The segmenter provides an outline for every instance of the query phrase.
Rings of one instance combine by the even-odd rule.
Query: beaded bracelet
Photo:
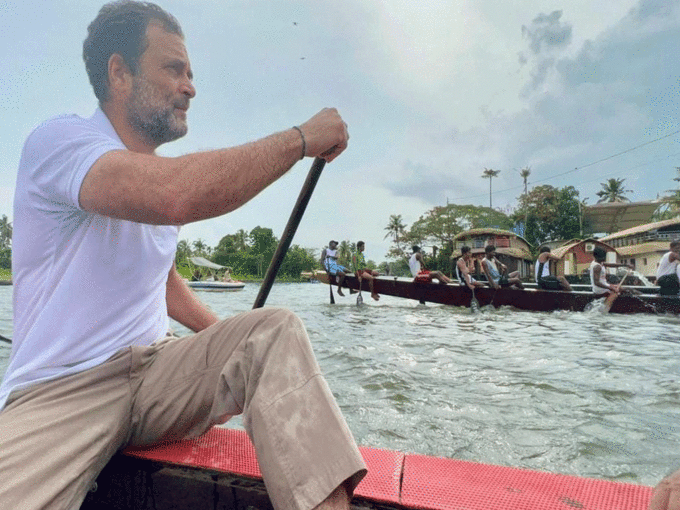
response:
[[[304,158],[306,154],[306,141],[303,133],[301,129],[297,126],[293,126],[293,129],[297,130],[299,133],[301,137],[302,141],[302,154],[300,159],[304,159]]]

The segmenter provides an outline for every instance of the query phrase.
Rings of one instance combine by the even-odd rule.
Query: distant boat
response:
[[[598,297],[591,292],[589,285],[585,291],[576,290],[572,292],[542,290],[535,288],[526,288],[522,290],[504,287],[497,289],[489,287],[482,287],[475,289],[475,296],[480,306],[491,305],[495,307],[510,306],[521,310],[546,312],[558,310],[573,311],[584,311],[588,309],[588,305],[596,301]],[[413,278],[399,278],[379,277],[374,280],[374,288],[378,294],[461,307],[470,307],[472,294],[466,286],[462,286],[457,283],[446,284],[413,282]],[[614,302],[610,312],[623,314],[642,313],[657,314],[661,313],[680,314],[680,296],[665,296],[645,294],[633,295],[622,294]],[[359,291],[359,280],[352,275],[347,275],[342,286]],[[329,278],[324,272],[317,275],[320,282],[328,284]],[[361,284],[361,290],[369,291],[368,283],[364,280]],[[633,289],[655,289],[646,287],[633,287]],[[332,284],[336,284],[335,277],[331,277]]]
[[[227,291],[241,290],[245,287],[245,283],[237,280],[233,280],[230,275],[231,268],[214,263],[202,257],[191,257],[187,260],[197,268],[192,272],[194,275],[191,280],[187,280],[187,284],[192,288],[198,290]],[[210,273],[212,279],[204,279],[203,272],[198,268],[207,268]],[[220,271],[224,271],[221,277]]]
[[[204,280],[200,281],[186,281],[190,288],[201,290],[220,290],[224,291],[239,290],[243,289],[245,287],[245,283],[235,280],[230,282],[216,281],[207,281]]]

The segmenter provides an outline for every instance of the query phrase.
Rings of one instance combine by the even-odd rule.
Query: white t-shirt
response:
[[[414,277],[416,277],[421,270],[421,266],[420,262],[416,257],[416,253],[415,253],[410,257],[409,262],[409,267],[411,272]]]
[[[671,274],[676,273],[678,267],[678,263],[677,259],[672,262],[668,261],[672,252],[668,252],[664,254],[660,260],[656,275],[657,279],[663,276]]]
[[[594,269],[597,265],[601,266],[599,279],[598,282],[606,287],[609,285],[606,278],[606,268],[599,263],[593,259],[589,268],[592,292],[598,295],[605,294],[611,291],[607,288],[603,288],[595,285]]]
[[[12,245],[14,332],[10,362],[0,388],[0,410],[11,391],[90,368],[102,363],[119,350],[132,345],[148,345],[163,337],[168,327],[167,307],[165,298],[167,277],[173,263],[179,228],[175,226],[155,226],[114,219],[86,212],[79,205],[80,186],[92,165],[107,151],[126,150],[106,116],[99,108],[90,119],[85,119],[72,115],[54,118],[37,127],[28,137],[22,153],[15,192]]]

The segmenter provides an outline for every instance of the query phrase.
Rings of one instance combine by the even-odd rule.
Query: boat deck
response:
[[[361,447],[361,452],[370,471],[355,491],[354,508],[369,508],[377,510],[412,509],[441,510],[646,510],[652,493],[651,487],[450,459],[408,454],[389,450]],[[200,438],[128,450],[115,457],[98,479],[98,491],[89,494],[81,510],[129,509],[133,510],[198,509],[272,509],[271,503],[266,494],[252,444],[244,431],[216,427]]]

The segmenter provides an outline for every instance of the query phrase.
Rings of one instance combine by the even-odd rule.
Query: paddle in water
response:
[[[361,294],[362,286],[362,279],[360,278],[358,278],[359,285],[359,289],[356,303],[357,305],[361,305],[363,303],[363,299]]]
[[[472,313],[476,313],[479,312],[480,308],[479,302],[477,300],[475,296],[474,290],[474,286],[472,289],[472,297],[470,303],[470,308]]]
[[[611,292],[604,302],[603,309],[603,313],[609,313],[611,309],[613,304],[620,294],[622,286],[626,279],[631,273],[629,270],[624,276],[621,281],[618,285],[619,292]]]

